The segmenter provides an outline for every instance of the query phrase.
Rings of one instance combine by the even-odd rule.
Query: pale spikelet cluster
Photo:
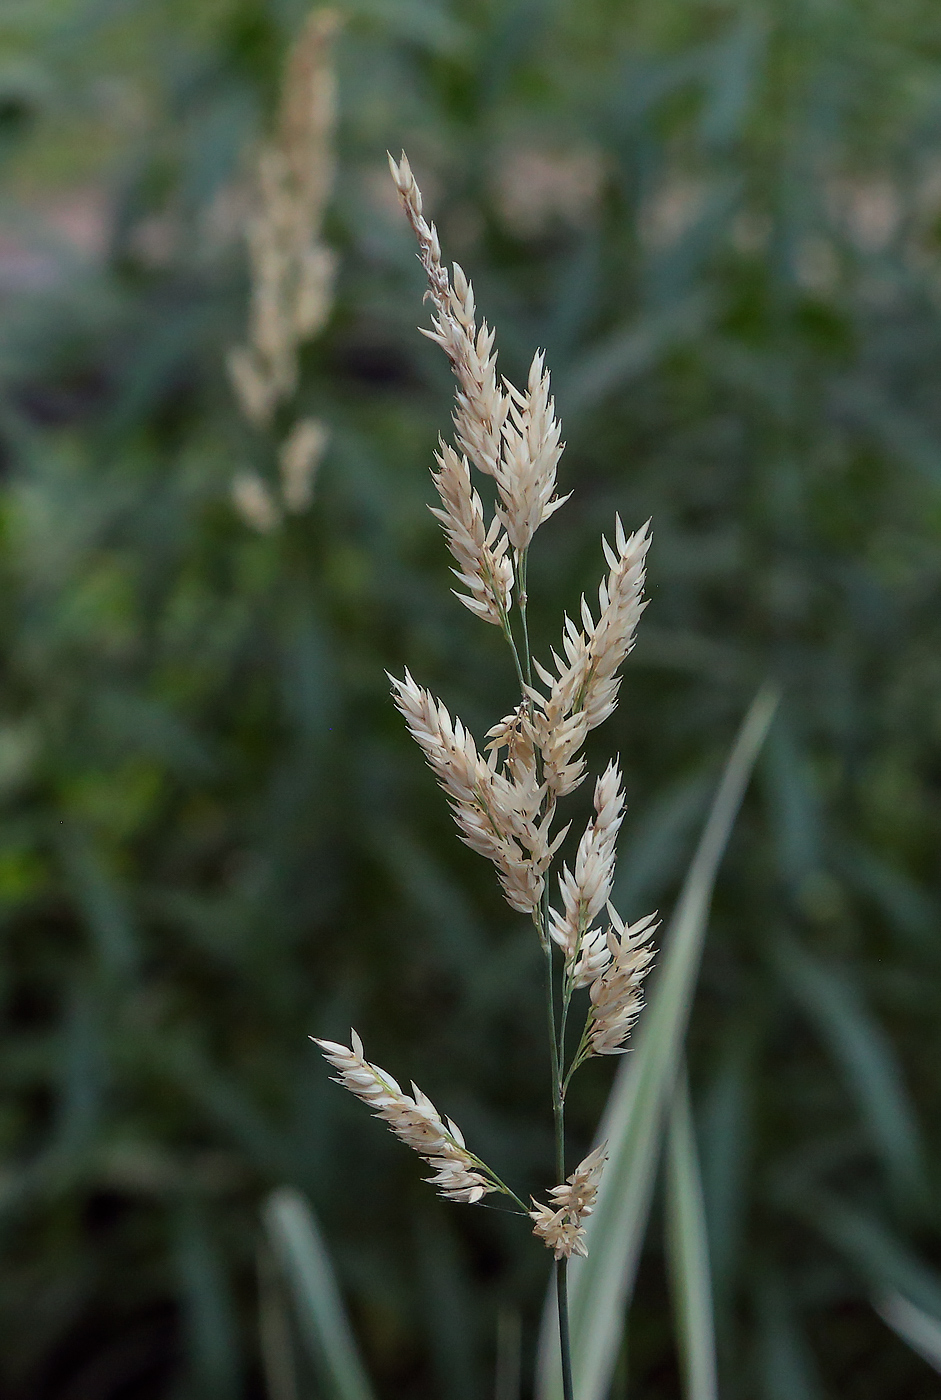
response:
[[[459,567],[453,571],[468,593],[454,592],[460,601],[483,620],[501,626],[509,608],[514,579],[507,536],[500,533],[500,521],[495,517],[488,528],[485,523],[483,506],[479,495],[472,484],[467,458],[459,456],[451,446],[442,442],[436,457],[438,470],[431,474],[442,503],[441,509],[432,508],[432,513],[442,524],[449,548]]]
[[[612,760],[596,783],[594,797],[595,816],[589,823],[579,843],[573,871],[564,864],[558,881],[564,911],[550,910],[550,931],[552,939],[563,949],[567,973],[575,987],[588,987],[609,960],[602,930],[593,923],[609,902],[614,876],[617,838],[623,818],[624,798],[620,772],[616,761]]]
[[[549,692],[547,697],[533,690],[535,731],[542,754],[547,782],[557,797],[572,791],[584,777],[584,760],[578,755],[588,732],[602,723],[615,711],[620,683],[619,669],[633,645],[637,624],[646,603],[642,599],[645,576],[645,557],[650,544],[649,524],[627,537],[618,516],[615,535],[616,551],[601,539],[610,574],[599,586],[597,623],[584,597],[581,601],[581,629],[569,618],[565,617],[562,643],[564,659],[553,653],[557,677],[536,662],[536,671]]]
[[[658,926],[655,914],[648,915],[627,927],[609,903],[608,910],[611,921],[603,942],[598,940],[598,957],[591,967],[589,993],[591,1001],[587,1030],[588,1053],[599,1055],[617,1054],[621,1051],[643,1007],[642,986],[655,954],[649,940]]]
[[[468,729],[406,672],[404,680],[391,679],[396,704],[447,796],[463,841],[493,862],[508,902],[516,910],[530,915],[537,909],[544,887],[544,875],[567,828],[550,841],[551,808],[539,816],[547,790],[536,779],[535,766],[528,767],[521,757],[520,746],[509,734],[503,741],[511,751],[508,764],[499,765],[500,742],[493,745],[488,760],[482,758]]]
[[[277,407],[291,399],[297,386],[299,347],[323,328],[331,308],[336,259],[322,238],[323,217],[333,180],[333,140],[336,100],[330,45],[339,20],[331,9],[314,10],[291,52],[286,67],[276,133],[259,151],[256,162],[252,210],[246,227],[251,275],[251,299],[247,343],[232,349],[227,360],[230,377],[243,414],[256,428],[271,429]],[[234,501],[248,523],[262,529],[261,518],[279,520],[283,510],[302,511],[311,499],[313,478],[325,444],[325,428],[309,418],[294,425],[280,449],[280,484],[277,492],[255,472],[252,498],[242,489],[233,491]],[[250,505],[267,496],[267,509],[261,513]]]
[[[440,1195],[459,1202],[474,1203],[490,1192],[502,1189],[486,1175],[486,1168],[467,1149],[459,1128],[449,1119],[443,1119],[427,1096],[412,1083],[412,1095],[405,1094],[393,1077],[364,1058],[362,1041],[355,1031],[351,1031],[351,1049],[339,1043],[313,1038],[337,1073],[336,1081],[369,1106],[377,1117],[385,1121],[400,1140],[417,1152],[435,1173],[428,1181],[438,1189]]]
[[[602,1144],[586,1157],[576,1170],[563,1183],[549,1190],[552,1204],[547,1206],[534,1201],[530,1216],[535,1222],[533,1233],[544,1241],[547,1247],[553,1250],[556,1260],[574,1254],[587,1255],[586,1233],[580,1222],[592,1213],[603,1168],[608,1155],[606,1144]]]

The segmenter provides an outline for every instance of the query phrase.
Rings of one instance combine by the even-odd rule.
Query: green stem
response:
[[[547,872],[538,925],[546,960],[547,1009],[552,1068],[552,1096],[555,1133],[557,1179],[560,1184],[565,1180],[564,1090],[563,1079],[564,1035],[571,990],[563,971],[563,1003],[560,1028],[557,1024],[554,989],[553,947],[549,932],[549,885]],[[563,1258],[556,1263],[557,1297],[563,1390],[563,1400],[574,1400],[567,1290],[567,1260]],[[528,551],[524,550],[517,559],[517,600],[521,621],[527,687],[532,686],[532,665],[527,613]],[[521,669],[514,645],[514,656],[519,674]],[[528,695],[527,688],[522,686],[524,696]]]
[[[506,612],[500,607],[499,612],[501,628],[510,648],[513,657],[515,668],[520,686],[521,694],[525,697],[526,684],[518,650]],[[529,666],[527,649],[527,668]]]
[[[561,1184],[565,1179],[564,1093],[560,1055],[562,1051],[558,1036],[554,992],[553,959],[552,942],[548,935],[548,920],[543,908],[540,931],[546,958],[547,1007],[550,1039],[552,1070],[552,1096],[555,1137],[557,1181]],[[573,1400],[570,1335],[568,1314],[566,1261],[563,1257],[556,1265],[557,1299],[564,1400]]]
[[[556,1262],[557,1303],[563,1388],[563,1400],[573,1400],[572,1370],[567,1288],[567,1260],[564,1256]],[[554,1100],[553,1104],[556,1139],[557,1178],[560,1185],[565,1179],[564,1093],[558,1054],[554,1058]],[[551,960],[551,947],[548,955]]]
[[[526,680],[528,685],[532,686],[532,674],[531,651],[529,639],[527,613],[528,600],[527,589],[528,565],[528,548],[519,555],[517,564],[518,586],[517,596],[523,631],[524,652],[526,663]]]
[[[556,1278],[562,1369],[563,1393],[564,1400],[574,1400],[568,1313],[567,1269],[568,1261],[564,1256],[556,1263]]]
[[[535,919],[546,960],[546,992],[552,1075],[552,1097],[555,1134],[557,1179],[560,1184],[565,1180],[564,1087],[563,1082],[564,1034],[571,989],[563,972],[563,1000],[561,1030],[557,1024],[554,985],[553,947],[549,932],[549,885],[547,872],[541,905]],[[504,631],[512,650],[523,697],[527,699],[532,713],[532,700],[528,695],[532,685],[532,663],[527,614],[528,550],[523,550],[517,559],[517,603],[521,620],[525,676],[508,618],[504,620]],[[573,1400],[571,1353],[567,1291],[567,1261],[564,1257],[556,1263],[557,1296],[564,1400]]]

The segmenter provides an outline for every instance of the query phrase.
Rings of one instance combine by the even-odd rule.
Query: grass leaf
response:
[[[924,1263],[882,1223],[829,1193],[816,1192],[811,1199],[801,1203],[799,1209],[844,1257],[848,1258],[867,1279],[876,1294],[901,1293],[929,1315],[941,1326],[941,1277]]]
[[[667,1233],[679,1344],[683,1361],[688,1400],[717,1400],[717,1384],[714,1321],[708,1245],[702,1187],[685,1065],[677,1079],[669,1121],[667,1156]]]
[[[881,1153],[901,1203],[924,1198],[923,1154],[918,1128],[894,1049],[854,988],[836,969],[826,967],[791,939],[777,938],[775,949],[775,962],[791,992],[813,1022],[819,1034],[845,1072],[870,1131],[874,1146]]]
[[[873,1306],[890,1328],[935,1370],[941,1374],[941,1323],[918,1308],[898,1292],[890,1292],[875,1300]]]
[[[373,1393],[347,1318],[331,1262],[312,1211],[299,1192],[289,1188],[280,1188],[270,1196],[264,1209],[264,1219],[274,1252],[280,1264],[294,1301],[303,1340],[330,1396],[335,1400],[373,1400]]]
[[[813,1355],[794,1311],[791,1290],[776,1269],[765,1268],[757,1286],[758,1356],[761,1400],[822,1400],[822,1389]]]
[[[608,1142],[610,1154],[593,1215],[588,1223],[589,1253],[587,1260],[571,1261],[570,1286],[574,1386],[580,1400],[604,1400],[613,1373],[647,1219],[667,1109],[671,1100],[697,974],[716,875],[747,785],[778,704],[778,691],[766,684],[754,699],[733,745],[664,942],[661,966],[640,1029],[635,1050],[626,1057],[613,1085],[598,1137]],[[539,1393],[543,1400],[554,1400],[561,1395],[561,1378],[557,1356],[557,1338],[547,1314],[540,1345]]]

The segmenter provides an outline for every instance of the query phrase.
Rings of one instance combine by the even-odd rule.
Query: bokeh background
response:
[[[480,861],[456,842],[443,801],[390,704],[384,672],[409,666],[481,733],[508,707],[514,683],[498,638],[450,598],[448,560],[428,510],[430,456],[451,410],[448,366],[418,333],[423,281],[387,175],[385,149],[408,149],[448,254],[468,268],[514,380],[545,347],[568,443],[559,479],[574,498],[540,535],[530,568],[537,655],[557,637],[562,611],[601,574],[600,531],[654,517],[649,606],[614,720],[596,736],[595,757],[621,749],[630,793],[616,901],[627,916],[670,907],[727,746],[758,684],[771,675],[785,696],[721,875],[688,1045],[717,1297],[722,1393],[732,1400],[929,1400],[941,1379],[879,1319],[872,1302],[895,1286],[941,1316],[941,11],[921,0],[340,0],[338,174],[325,232],[340,261],[329,325],[305,350],[298,404],[331,428],[311,507],[262,534],[232,509],[232,474],[259,455],[225,375],[225,353],[244,336],[248,297],[243,190],[252,145],[271,125],[285,53],[308,12],[300,0],[7,0],[0,9],[0,925],[0,1393],[12,1400],[260,1400],[257,1268],[262,1200],[279,1184],[299,1187],[317,1210],[378,1393],[390,1400],[471,1400],[492,1394],[497,1333],[521,1318],[526,1392],[548,1261],[514,1219],[437,1201],[408,1153],[333,1085],[307,1035],[361,1030],[371,1056],[452,1112],[477,1147],[525,1190],[544,1188],[552,1166],[539,953]],[[658,1400],[681,1393],[656,1206],[614,1393]],[[608,1064],[587,1069],[570,1111],[576,1144],[587,1148],[611,1079]]]

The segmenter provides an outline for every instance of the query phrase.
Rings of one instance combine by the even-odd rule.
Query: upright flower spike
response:
[[[323,329],[332,306],[336,258],[323,239],[323,220],[333,180],[336,89],[331,47],[340,17],[331,9],[315,9],[310,16],[287,58],[276,131],[257,151],[246,231],[251,279],[251,294],[246,342],[231,349],[226,359],[230,380],[243,416],[254,427],[270,433],[275,429],[277,411],[291,399],[298,384],[298,356],[301,345]],[[283,510],[294,514],[306,508],[312,498],[314,476],[328,436],[324,424],[310,418],[297,421],[279,446],[280,490],[265,484],[257,473],[242,472],[233,488],[233,501],[246,523],[259,530],[272,530],[283,518]],[[260,496],[265,495],[268,509],[258,510]]]
[[[375,1116],[385,1121],[399,1139],[417,1152],[436,1174],[428,1179],[446,1199],[475,1204],[487,1193],[504,1189],[493,1179],[485,1166],[467,1150],[462,1133],[452,1121],[443,1119],[427,1096],[413,1084],[413,1096],[405,1095],[393,1077],[364,1058],[362,1041],[355,1031],[351,1031],[352,1049],[338,1043],[312,1037],[328,1061],[338,1072],[335,1082],[341,1084],[373,1110]]]
[[[258,153],[255,178],[254,207],[247,229],[252,278],[252,296],[248,343],[231,351],[229,361],[230,376],[246,417],[260,426],[267,426],[278,404],[293,393],[297,377],[297,354],[300,344],[320,331],[330,311],[336,258],[322,240],[323,217],[333,179],[334,160],[333,145],[336,99],[331,47],[339,18],[333,10],[321,9],[313,11],[289,56],[286,67],[276,135]]]

